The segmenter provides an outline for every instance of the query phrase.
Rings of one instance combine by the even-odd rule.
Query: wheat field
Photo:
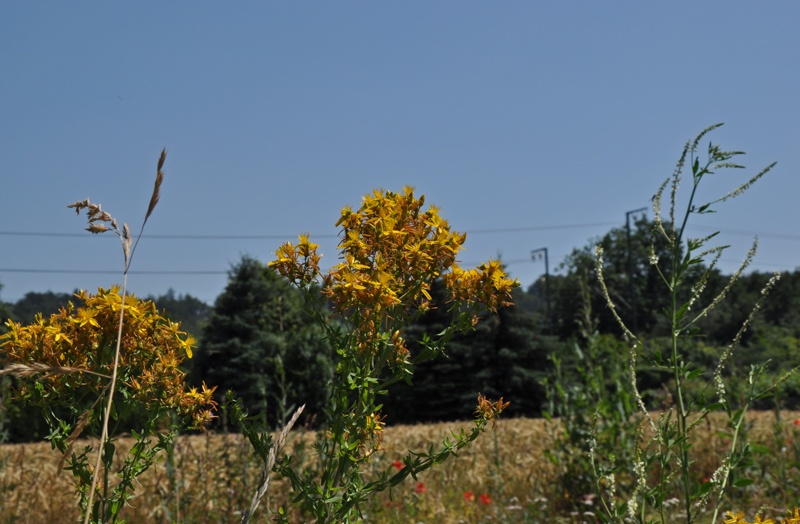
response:
[[[435,522],[439,523],[486,522],[594,521],[584,514],[555,517],[556,498],[585,498],[587,512],[591,512],[591,497],[586,494],[553,492],[557,468],[542,455],[550,441],[548,434],[556,429],[541,419],[503,419],[457,457],[421,474],[416,480],[410,478],[392,493],[383,493],[363,509],[366,522]],[[249,505],[259,472],[259,465],[251,458],[249,444],[237,434],[209,434],[178,437],[172,460],[163,459],[143,475],[124,516],[129,523],[236,523],[241,519],[241,511]],[[78,517],[73,479],[69,471],[58,472],[59,455],[47,442],[0,445],[2,465],[0,472],[0,523],[71,522]],[[432,424],[390,426],[385,429],[384,452],[371,461],[372,473],[398,467],[395,463],[407,450],[423,451],[470,423],[449,422]],[[781,427],[789,440],[800,425],[792,423],[800,417],[799,412],[783,412],[778,426],[773,412],[751,413],[750,441],[769,447],[774,443],[777,428]],[[715,450],[725,429],[722,417],[712,417],[709,423],[698,426],[702,442],[708,447],[697,466],[702,475],[711,475],[719,463],[720,454]],[[287,483],[277,478],[255,518],[255,522],[271,522],[269,512],[290,501]],[[315,433],[301,429],[292,433],[285,449],[297,461],[310,461]],[[117,464],[135,440],[124,436],[117,439]],[[749,507],[763,501],[756,497],[742,503]],[[296,511],[291,515],[295,522],[304,522],[303,515]],[[78,441],[77,450],[90,443]],[[774,454],[786,451],[773,449]]]

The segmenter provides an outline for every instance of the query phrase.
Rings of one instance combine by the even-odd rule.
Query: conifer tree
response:
[[[13,318],[12,309],[11,305],[5,303],[0,300],[0,334],[4,334],[6,331],[5,322]],[[0,283],[0,292],[3,287],[2,283]]]
[[[317,421],[323,420],[328,393],[328,383],[333,371],[331,351],[321,338],[321,331],[304,309],[304,298],[281,277],[268,270],[254,258],[246,256],[230,270],[228,285],[216,301],[214,310],[203,330],[203,334],[197,353],[194,373],[197,379],[218,387],[220,394],[232,389],[250,414],[265,413],[269,425],[274,426],[283,422],[294,405],[307,404],[305,413],[316,417]]]
[[[497,314],[488,315],[475,326],[475,331],[453,337],[446,347],[442,357],[419,365],[415,370],[413,389],[397,384],[389,388],[388,395],[382,400],[387,406],[387,412],[395,414],[387,423],[410,423],[440,421],[463,418],[479,393],[489,396],[500,397],[511,402],[506,412],[514,416],[537,416],[545,396],[540,382],[548,368],[547,354],[554,349],[556,344],[552,337],[543,337],[531,313],[512,305],[498,310]],[[430,335],[441,332],[451,314],[440,285],[434,285],[431,292],[437,307],[424,315],[405,333],[413,356],[417,349],[415,341],[421,340],[426,332]]]

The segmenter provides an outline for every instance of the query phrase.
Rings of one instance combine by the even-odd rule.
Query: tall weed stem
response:
[[[646,522],[645,504],[658,513],[662,524],[672,520],[666,513],[664,501],[674,488],[679,491],[687,524],[694,522],[712,494],[717,495],[713,523],[716,519],[732,469],[744,461],[750,449],[739,442],[744,415],[753,400],[768,393],[754,391],[754,377],[765,371],[765,365],[756,366],[750,374],[747,398],[743,398],[741,409],[733,412],[726,397],[721,372],[774,282],[770,281],[731,344],[720,356],[711,384],[716,391],[716,398],[708,401],[703,394],[690,394],[689,385],[703,380],[703,369],[693,369],[685,355],[684,340],[700,335],[694,324],[720,302],[755,254],[755,246],[747,255],[742,265],[719,294],[710,301],[708,306],[697,314],[691,312],[692,305],[699,299],[721,253],[728,245],[704,249],[705,244],[718,233],[699,239],[685,238],[685,231],[691,215],[715,212],[714,205],[739,195],[773,167],[773,163],[727,195],[702,205],[697,205],[698,189],[702,180],[719,169],[744,167],[733,162],[732,158],[744,154],[739,151],[723,151],[717,145],[709,144],[706,162],[702,165],[697,154],[699,144],[705,135],[722,124],[717,124],[702,131],[694,141],[687,142],[672,177],[663,183],[653,199],[655,218],[651,239],[650,260],[667,289],[669,297],[665,313],[669,330],[669,356],[664,358],[656,345],[648,343],[628,329],[618,314],[603,277],[603,250],[599,245],[596,250],[596,272],[607,304],[631,346],[631,374],[635,378],[635,360],[639,351],[654,369],[668,373],[672,380],[672,394],[677,403],[676,419],[673,424],[669,410],[655,425],[639,393],[634,378],[632,384],[642,415],[649,419],[656,445],[653,451],[642,450],[644,460],[637,458],[633,471],[640,482],[634,491],[629,516],[633,518],[635,506],[641,502],[640,522]],[[721,408],[725,410],[734,431],[729,452],[711,482],[701,483],[692,473],[693,456],[692,429],[711,412]],[[687,161],[691,169],[692,183],[691,192],[679,226],[676,221],[676,203],[678,190]],[[669,221],[665,224],[661,217],[661,198],[668,185],[671,189]],[[662,267],[656,254],[656,240],[666,242],[669,259]],[[619,520],[623,514],[609,505],[602,520]],[[657,467],[656,486],[647,487],[647,468]],[[707,266],[703,265],[710,254],[714,260]],[[750,479],[742,479],[740,486],[745,486]],[[595,476],[602,471],[595,468]]]

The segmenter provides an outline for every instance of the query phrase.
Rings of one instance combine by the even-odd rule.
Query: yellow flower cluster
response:
[[[800,524],[800,508],[794,508],[792,515],[784,519],[775,520],[771,519],[762,520],[761,515],[756,515],[755,520],[751,523],[745,519],[744,514],[740,512],[727,511],[728,518],[724,520],[724,524]]]
[[[455,263],[450,272],[443,277],[455,300],[463,302],[479,302],[492,311],[509,304],[510,289],[518,284],[516,280],[512,282],[508,280],[500,262],[496,260],[492,260],[487,263],[481,264],[477,269],[463,270]],[[505,292],[499,294],[497,290],[504,290]]]
[[[345,432],[344,437],[348,447],[351,449],[357,449],[361,458],[367,459],[376,452],[385,450],[382,446],[384,436],[383,431],[386,424],[384,421],[386,417],[379,412],[373,413],[364,417],[364,421],[357,421],[356,413],[352,412],[344,415],[345,426],[354,429],[353,433]],[[332,437],[331,432],[327,431],[328,438]],[[370,443],[370,449],[366,448],[366,443]]]
[[[355,320],[358,347],[366,351],[377,339],[378,332],[399,324],[417,312],[430,309],[430,292],[433,281],[442,275],[453,300],[471,307],[477,303],[490,310],[509,304],[511,289],[519,285],[518,281],[508,279],[498,261],[492,261],[472,270],[463,270],[455,263],[467,235],[453,232],[434,205],[423,211],[425,197],[415,198],[412,188],[406,187],[399,193],[376,190],[364,197],[362,206],[356,211],[345,206],[336,225],[342,227],[339,249],[341,263],[334,266],[321,282],[337,313]],[[268,265],[297,284],[316,282],[320,273],[317,245],[309,242],[307,235],[302,235],[297,246],[287,242],[276,251],[277,259]],[[395,332],[393,343],[405,352],[399,334]]]
[[[83,291],[75,295],[84,305],[76,309],[72,303],[47,319],[38,314],[33,324],[26,326],[8,321],[9,332],[0,337],[0,356],[4,364],[42,365],[57,369],[70,368],[72,372],[47,375],[41,383],[47,398],[66,400],[88,394],[98,394],[105,387],[112,372],[122,301],[118,286],[109,290],[99,289],[97,296]],[[177,368],[187,354],[190,358],[195,340],[180,330],[180,325],[161,316],[152,302],[126,295],[118,377],[126,390],[125,394],[149,407],[156,406],[173,409],[193,418],[195,426],[200,427],[210,421],[215,403],[212,399],[213,388],[186,389],[185,374]]]
[[[478,406],[475,413],[479,418],[486,422],[491,421],[494,427],[496,427],[496,419],[509,404],[509,402],[503,402],[502,396],[499,401],[492,402],[483,395],[479,393],[478,400]]]

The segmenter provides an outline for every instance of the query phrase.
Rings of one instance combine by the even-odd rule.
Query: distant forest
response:
[[[648,262],[652,223],[642,219],[631,229],[630,255],[626,228],[617,228],[571,253],[548,280],[543,277],[527,288],[514,290],[515,305],[483,317],[473,332],[453,338],[445,356],[417,368],[412,386],[394,383],[385,398],[384,409],[389,424],[471,418],[478,393],[510,401],[508,416],[540,416],[548,401],[547,378],[551,385],[557,359],[561,375],[579,377],[588,328],[595,333],[601,365],[627,365],[628,348],[597,284],[593,251],[596,243],[605,247],[604,275],[618,314],[655,348],[666,335],[662,309],[665,295],[660,277]],[[322,339],[298,292],[259,261],[246,256],[230,269],[228,285],[213,306],[171,289],[159,297],[146,297],[199,341],[194,358],[183,363],[192,383],[218,385],[218,393],[234,390],[251,413],[264,413],[271,426],[280,423],[295,404],[309,403],[307,424],[324,422],[327,381],[335,371],[335,356]],[[800,270],[785,273],[735,350],[728,373],[745,377],[751,364],[770,359],[771,377],[800,364]],[[719,352],[735,337],[771,274],[756,272],[745,273],[699,326],[701,335],[687,340],[694,365],[705,368],[710,378]],[[0,303],[0,316],[22,323],[32,322],[37,313],[48,316],[76,298],[67,293],[30,293],[15,303]],[[447,308],[440,292],[439,307],[430,311],[404,333],[411,347],[426,333],[437,333],[446,322]],[[658,408],[671,380],[643,366],[636,372],[648,402]],[[20,421],[25,410],[6,398],[7,430],[12,441],[41,437],[38,429]],[[778,402],[787,408],[800,406],[800,380],[789,379],[774,398],[763,400],[760,408],[770,408]],[[696,307],[703,308],[728,284],[731,277],[714,270]],[[225,412],[221,412],[218,424],[225,426]]]

